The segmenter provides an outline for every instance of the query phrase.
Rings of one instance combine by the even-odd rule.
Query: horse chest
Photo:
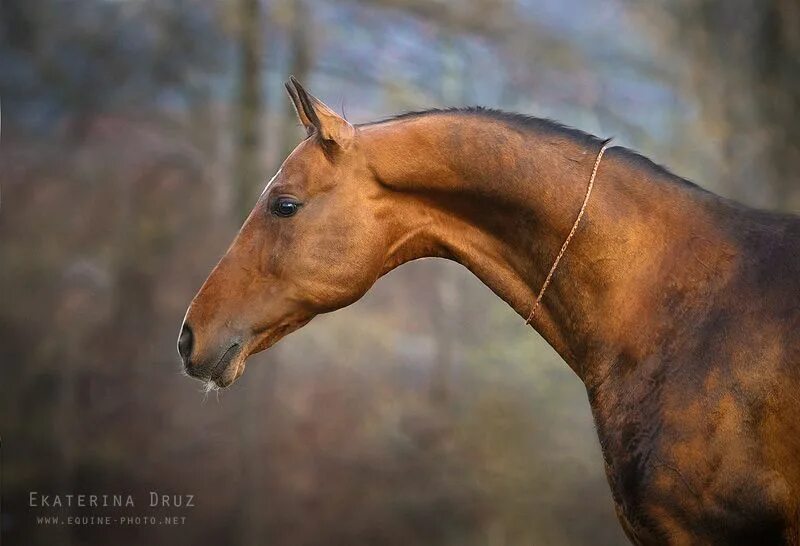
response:
[[[673,386],[665,383],[658,386],[654,396],[638,399],[634,388],[627,398],[596,395],[591,401],[606,465],[606,472],[620,521],[635,544],[688,543],[695,544],[712,543],[716,544],[739,543],[783,544],[796,525],[797,504],[788,481],[765,458],[759,435],[752,422],[753,414],[732,398],[722,393],[709,404],[709,398],[690,392],[688,396],[675,397],[674,391],[689,388],[685,385]]]

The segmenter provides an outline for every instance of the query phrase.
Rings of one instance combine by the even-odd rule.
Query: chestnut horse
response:
[[[461,263],[526,319],[568,233],[578,227],[530,323],[556,350],[586,386],[620,523],[634,544],[800,544],[800,218],[754,210],[709,193],[622,147],[609,148],[593,173],[603,142],[590,135],[545,120],[479,108],[439,110],[405,114],[384,121],[353,126],[292,80],[286,86],[308,137],[292,152],[266,187],[233,243],[190,304],[177,344],[188,374],[219,387],[227,387],[243,373],[246,357],[269,347],[316,316],[354,303],[383,275],[403,263],[422,257],[444,257]],[[595,185],[580,223],[575,222],[591,178]]]

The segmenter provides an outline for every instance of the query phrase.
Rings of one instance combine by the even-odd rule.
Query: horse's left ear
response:
[[[355,128],[346,120],[321,101],[306,91],[292,75],[285,85],[292,100],[299,119],[306,129],[309,135],[317,133],[325,146],[337,146],[342,149],[347,149],[355,136]]]

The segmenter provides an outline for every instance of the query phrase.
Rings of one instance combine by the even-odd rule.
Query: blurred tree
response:
[[[665,0],[645,6],[637,5],[642,11],[639,20],[661,38],[664,46],[678,45],[682,57],[691,63],[689,93],[699,97],[708,132],[719,140],[726,159],[724,176],[732,186],[736,197],[750,203],[795,211],[800,210],[800,50],[800,3],[792,0]]]
[[[237,121],[235,144],[235,216],[243,219],[249,212],[257,195],[256,189],[263,178],[263,166],[260,161],[261,145],[261,128],[263,112],[263,98],[262,81],[263,73],[262,60],[264,23],[261,0],[236,0],[238,8],[238,35],[237,39],[238,69],[238,99],[234,105],[235,116]]]
[[[313,62],[313,46],[312,41],[314,22],[307,0],[284,0],[282,19],[286,21],[286,28],[288,35],[288,52],[287,73],[294,76],[302,83],[308,81]],[[281,158],[287,156],[293,149],[296,144],[296,138],[298,123],[296,115],[290,101],[286,97],[282,97],[283,113],[282,133],[285,137]]]

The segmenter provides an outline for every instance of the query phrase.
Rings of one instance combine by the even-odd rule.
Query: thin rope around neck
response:
[[[530,324],[533,319],[536,312],[551,281],[560,261],[567,249],[577,229],[584,214],[593,189],[596,176],[603,156],[612,139],[607,139],[603,144],[597,155],[589,181],[586,193],[582,204],[576,219],[568,235],[555,259],[545,280],[540,290],[528,317],[525,324]]]

